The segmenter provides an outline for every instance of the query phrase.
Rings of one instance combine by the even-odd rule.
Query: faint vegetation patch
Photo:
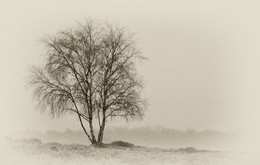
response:
[[[64,148],[62,144],[55,142],[48,142],[50,143],[46,143],[46,146],[53,151],[57,152],[58,151],[62,150]]]
[[[204,152],[207,152],[207,150],[199,150],[195,148],[191,147],[187,147],[185,148],[181,148],[177,149],[177,152],[190,153]]]

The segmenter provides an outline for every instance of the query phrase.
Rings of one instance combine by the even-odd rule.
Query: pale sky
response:
[[[17,131],[27,129],[32,129],[44,131],[51,129],[63,130],[67,128],[80,129],[77,119],[67,117],[57,120],[51,120],[47,114],[41,114],[35,110],[31,94],[25,87],[29,64],[43,64],[41,56],[44,52],[44,47],[37,41],[47,34],[53,35],[60,30],[73,26],[85,18],[92,18],[111,22],[127,28],[130,32],[134,32],[138,41],[138,45],[142,52],[149,60],[138,67],[145,83],[144,95],[150,102],[143,122],[128,123],[129,126],[153,126],[160,125],[168,128],[179,129],[186,129],[190,128],[202,130],[207,129],[223,130],[244,129],[260,130],[260,13],[260,1],[254,0],[220,0],[216,1],[210,0],[171,0],[166,1],[138,0],[125,1],[121,0],[108,1],[104,0],[95,1],[81,0],[22,0],[0,0],[0,72],[1,76],[0,95],[0,129],[7,131]],[[118,121],[111,124],[118,125]]]

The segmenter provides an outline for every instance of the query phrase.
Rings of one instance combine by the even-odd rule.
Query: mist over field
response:
[[[223,151],[259,151],[259,149],[256,145],[259,141],[256,134],[254,138],[249,132],[236,130],[237,131],[217,131],[211,130],[197,131],[193,129],[185,130],[168,129],[163,127],[141,127],[137,128],[121,127],[110,127],[105,130],[105,134],[104,143],[109,143],[114,141],[119,140],[130,142],[136,145],[150,147],[171,148],[192,147],[200,149],[214,150]],[[23,131],[14,135],[8,137],[16,137],[17,139],[28,138],[37,138],[43,142],[56,142],[60,143],[69,144],[73,143],[75,144],[90,145],[90,144],[86,136],[82,130],[75,130],[68,129],[61,131],[49,130],[45,132],[41,132],[33,130],[29,131]]]

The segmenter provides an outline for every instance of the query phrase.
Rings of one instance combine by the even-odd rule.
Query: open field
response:
[[[31,165],[29,164],[38,165],[46,165],[44,164],[53,165],[81,165],[85,164],[110,165],[122,164],[127,165],[138,164],[136,165],[157,164],[192,165],[247,165],[260,165],[260,158],[257,157],[257,154],[253,154],[238,152],[226,152],[203,150],[199,150],[192,148],[171,149],[155,148],[142,147],[138,146],[130,147],[122,147],[114,145],[109,145],[103,148],[97,148],[92,146],[88,146],[76,144],[63,144],[52,142],[54,143],[43,143],[37,139],[17,140],[7,139],[1,144],[0,153],[0,164],[9,165]]]

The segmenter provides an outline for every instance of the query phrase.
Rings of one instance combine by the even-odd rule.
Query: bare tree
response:
[[[33,89],[33,93],[38,102],[38,106],[41,110],[50,111],[52,116],[59,116],[73,113],[77,115],[81,126],[88,138],[92,144],[102,144],[106,123],[108,118],[121,117],[125,119],[134,118],[142,119],[145,107],[145,100],[141,97],[142,85],[142,80],[138,77],[135,64],[137,60],[144,59],[136,48],[135,42],[132,36],[123,29],[116,26],[105,24],[98,24],[92,21],[87,21],[83,24],[78,24],[75,28],[67,30],[61,31],[54,36],[45,38],[43,42],[46,47],[46,64],[42,67],[32,67],[28,84]],[[98,124],[98,130],[95,130],[94,123]],[[84,127],[87,124],[89,128]]]

